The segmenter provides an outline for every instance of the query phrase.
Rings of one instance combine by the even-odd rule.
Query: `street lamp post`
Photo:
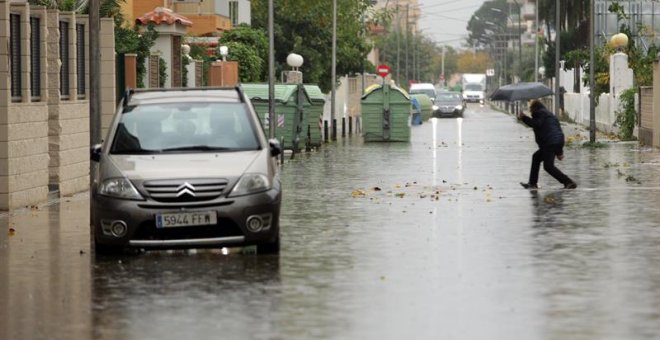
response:
[[[336,141],[337,135],[335,119],[335,112],[336,106],[335,102],[336,92],[336,65],[337,33],[336,27],[337,23],[337,0],[333,0],[332,31],[332,55],[331,80],[332,84],[331,99],[331,137],[332,141]]]
[[[275,138],[275,130],[274,113],[275,107],[274,80],[275,78],[274,61],[274,12],[273,0],[268,0],[268,30],[269,48],[268,65],[269,69],[268,84],[268,99],[269,131],[269,138]]]
[[[521,4],[518,3],[518,1],[514,0],[514,2],[518,7],[518,36],[519,40],[518,53],[519,51],[518,68],[517,72],[518,74],[518,80],[519,82],[522,78],[522,26],[521,19],[522,13],[521,8]]]
[[[538,0],[535,4],[535,31],[534,38],[535,48],[534,81],[538,83],[538,62],[539,52],[538,39],[539,39],[538,35],[539,29],[538,31],[539,21],[539,13],[538,9],[539,5]]]
[[[555,111],[555,115],[560,115],[560,102],[559,104],[560,96],[560,64],[559,66],[560,55],[560,0],[556,0],[556,9],[555,32],[555,103],[554,107]]]
[[[521,9],[521,5],[515,0],[514,0],[515,4],[519,7],[518,24],[518,41],[519,39],[518,52],[519,57],[518,60],[518,66],[516,72],[519,81],[522,77],[522,32],[521,13],[522,15]],[[490,9],[495,12],[502,13],[502,10],[494,7]],[[506,20],[512,24],[510,25],[515,25],[512,19],[507,15]],[[489,23],[501,28],[502,26],[498,24],[488,21],[484,23]],[[510,30],[509,30],[507,26],[506,33],[508,34]],[[507,43],[509,38],[507,34]],[[513,49],[513,53],[515,53],[515,49]],[[515,57],[515,54],[512,56]]]
[[[595,111],[595,50],[595,1],[591,0],[590,3],[591,8],[590,19],[590,68],[589,76],[590,80],[590,92],[589,96],[590,102],[590,142],[595,144],[596,136]]]

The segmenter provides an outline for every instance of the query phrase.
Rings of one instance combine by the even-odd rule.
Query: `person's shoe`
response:
[[[576,183],[571,181],[571,182],[566,183],[564,186],[565,189],[575,189],[577,188],[577,184]]]
[[[537,184],[533,184],[520,182],[521,186],[523,186],[523,188],[528,189],[538,189],[538,188]]]

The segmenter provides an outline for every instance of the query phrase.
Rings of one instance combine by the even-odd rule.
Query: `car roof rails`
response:
[[[129,88],[128,87],[125,91],[123,101],[123,108],[126,108],[130,99],[131,95],[135,93],[135,89]]]

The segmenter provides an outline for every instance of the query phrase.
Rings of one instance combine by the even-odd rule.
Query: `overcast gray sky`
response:
[[[483,0],[419,0],[421,15],[419,26],[422,32],[440,45],[449,45],[459,47],[463,45],[468,33],[466,29],[468,21],[473,14],[485,1]]]

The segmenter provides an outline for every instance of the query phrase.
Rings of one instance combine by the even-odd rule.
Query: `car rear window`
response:
[[[460,100],[461,98],[459,94],[457,93],[439,93],[437,99],[440,100]]]
[[[425,94],[431,98],[435,98],[436,96],[436,92],[432,89],[412,89],[411,91],[410,89],[410,94]]]
[[[257,131],[244,103],[168,103],[166,104],[152,104],[127,107],[120,118],[110,152],[116,154],[134,154],[180,152],[227,151],[254,150],[259,148]]]

